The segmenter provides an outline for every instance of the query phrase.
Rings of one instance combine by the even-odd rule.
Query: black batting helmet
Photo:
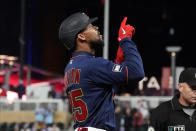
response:
[[[59,38],[63,43],[68,50],[71,50],[75,45],[76,36],[79,32],[83,30],[91,23],[97,20],[98,19],[97,17],[90,19],[86,14],[81,12],[78,12],[73,14],[68,17],[61,23],[59,31]]]

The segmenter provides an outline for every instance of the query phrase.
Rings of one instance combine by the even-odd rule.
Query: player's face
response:
[[[91,41],[101,40],[102,39],[100,33],[98,29],[100,29],[98,27],[91,24],[89,24],[86,29],[85,29],[83,33],[85,36],[87,42],[89,43]]]
[[[94,54],[95,52],[99,52],[101,51],[104,44],[103,40],[102,39],[102,34],[101,36],[97,26],[95,26],[91,24],[90,23],[87,27],[82,33],[84,37],[84,41],[89,45],[92,50],[93,48]]]
[[[89,24],[82,32],[78,34],[78,40],[82,42],[83,43],[82,45],[84,45],[84,47],[87,45],[89,46],[87,47],[90,47],[91,50],[92,48],[91,53],[93,53],[95,56],[95,53],[101,52],[103,47],[104,43],[102,39],[102,36],[101,36],[97,26],[95,26],[91,24]],[[84,44],[85,43],[86,43],[85,46]]]
[[[179,89],[179,90],[181,94],[181,99],[180,97],[181,101],[182,101],[186,104],[188,104],[184,106],[186,106],[193,105],[191,104],[196,104],[196,90],[192,89],[187,83],[181,83],[178,85]]]

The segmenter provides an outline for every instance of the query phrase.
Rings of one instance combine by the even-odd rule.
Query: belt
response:
[[[107,131],[102,129],[92,127],[79,127],[74,130],[76,131]]]

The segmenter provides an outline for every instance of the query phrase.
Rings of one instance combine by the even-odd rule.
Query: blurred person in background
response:
[[[35,122],[32,127],[31,131],[39,131],[37,130],[42,128],[38,128],[38,122]]]
[[[63,90],[60,94],[60,98],[65,102],[65,101],[67,98],[66,91],[64,87]]]
[[[138,102],[139,107],[138,108],[142,115],[142,125],[141,129],[144,131],[145,131],[149,128],[148,127],[150,116],[150,114],[147,101],[143,99],[139,101]]]
[[[133,113],[134,111],[133,115],[132,122],[133,127],[132,128],[133,131],[142,131],[142,122],[143,118],[142,114],[139,109],[135,108],[132,110],[134,110]]]
[[[121,120],[123,116],[122,107],[120,105],[116,105],[115,110],[115,118],[116,126],[115,131],[120,131],[121,121]]]
[[[5,84],[4,80],[1,84],[0,82],[0,97],[6,97],[7,95],[7,90],[3,89],[6,88],[3,86],[5,86],[4,82]]]
[[[45,118],[44,119],[45,123],[47,126],[48,127],[52,126],[54,117],[54,111],[52,105],[48,105],[48,107],[45,112]]]
[[[31,129],[29,127],[29,123],[25,123],[20,131],[31,131]]]
[[[50,127],[49,126],[48,131],[60,131],[60,128],[55,124],[57,123],[53,123],[52,127]]]
[[[35,109],[35,119],[38,124],[37,126],[39,130],[40,128],[41,130],[43,123],[46,121],[44,121],[46,109],[44,107],[42,103],[38,104],[40,105]]]
[[[49,127],[45,124],[47,123],[43,123],[42,128],[41,127],[40,131],[48,131]],[[52,125],[51,124],[51,126],[52,126]]]
[[[124,117],[125,121],[125,131],[130,131],[132,127],[132,116],[133,118],[131,111],[131,107],[126,107],[125,112],[125,119]]]
[[[56,98],[56,91],[54,87],[52,85],[51,88],[49,92],[48,93],[48,98]]]
[[[143,63],[140,55],[135,44],[131,39],[135,31],[134,27],[133,27],[126,23],[127,17],[124,18],[119,29],[119,36],[118,34],[119,45],[121,48],[121,53],[124,54],[124,61],[120,64],[115,63],[106,59],[99,57],[94,57],[97,50],[103,47],[104,43],[100,34],[98,27],[92,24],[97,18],[91,19],[84,13],[78,12],[73,14],[68,17],[61,23],[59,31],[59,38],[64,44],[68,50],[72,51],[72,57],[68,63],[65,69],[65,75],[64,79],[66,91],[67,92],[72,110],[74,122],[74,127],[75,131],[83,130],[96,131],[94,130],[105,131],[115,131],[114,102],[113,98],[114,94],[113,84],[114,85],[126,84],[130,81],[138,81],[144,78],[144,74]],[[117,52],[117,57],[120,57]]]
[[[17,122],[14,126],[14,131],[19,131],[20,129],[19,128],[19,124]]]
[[[150,118],[150,122],[149,126],[148,131],[195,131],[196,129],[196,68],[194,68],[190,67],[181,72],[179,79],[178,86],[178,90],[179,92],[175,94],[175,96],[170,100],[166,102],[161,103],[158,107],[152,110]]]

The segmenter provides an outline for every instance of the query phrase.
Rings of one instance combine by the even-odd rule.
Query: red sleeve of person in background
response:
[[[135,33],[135,28],[132,26],[128,24],[126,26],[127,17],[125,17],[122,22],[119,30],[118,40],[119,42],[124,38],[128,37],[132,38]],[[124,54],[121,47],[119,46],[117,51],[117,55],[115,59],[115,63],[122,63],[124,60]]]
[[[1,88],[0,89],[0,97],[2,97],[3,95],[3,97],[7,96],[7,92]]]

